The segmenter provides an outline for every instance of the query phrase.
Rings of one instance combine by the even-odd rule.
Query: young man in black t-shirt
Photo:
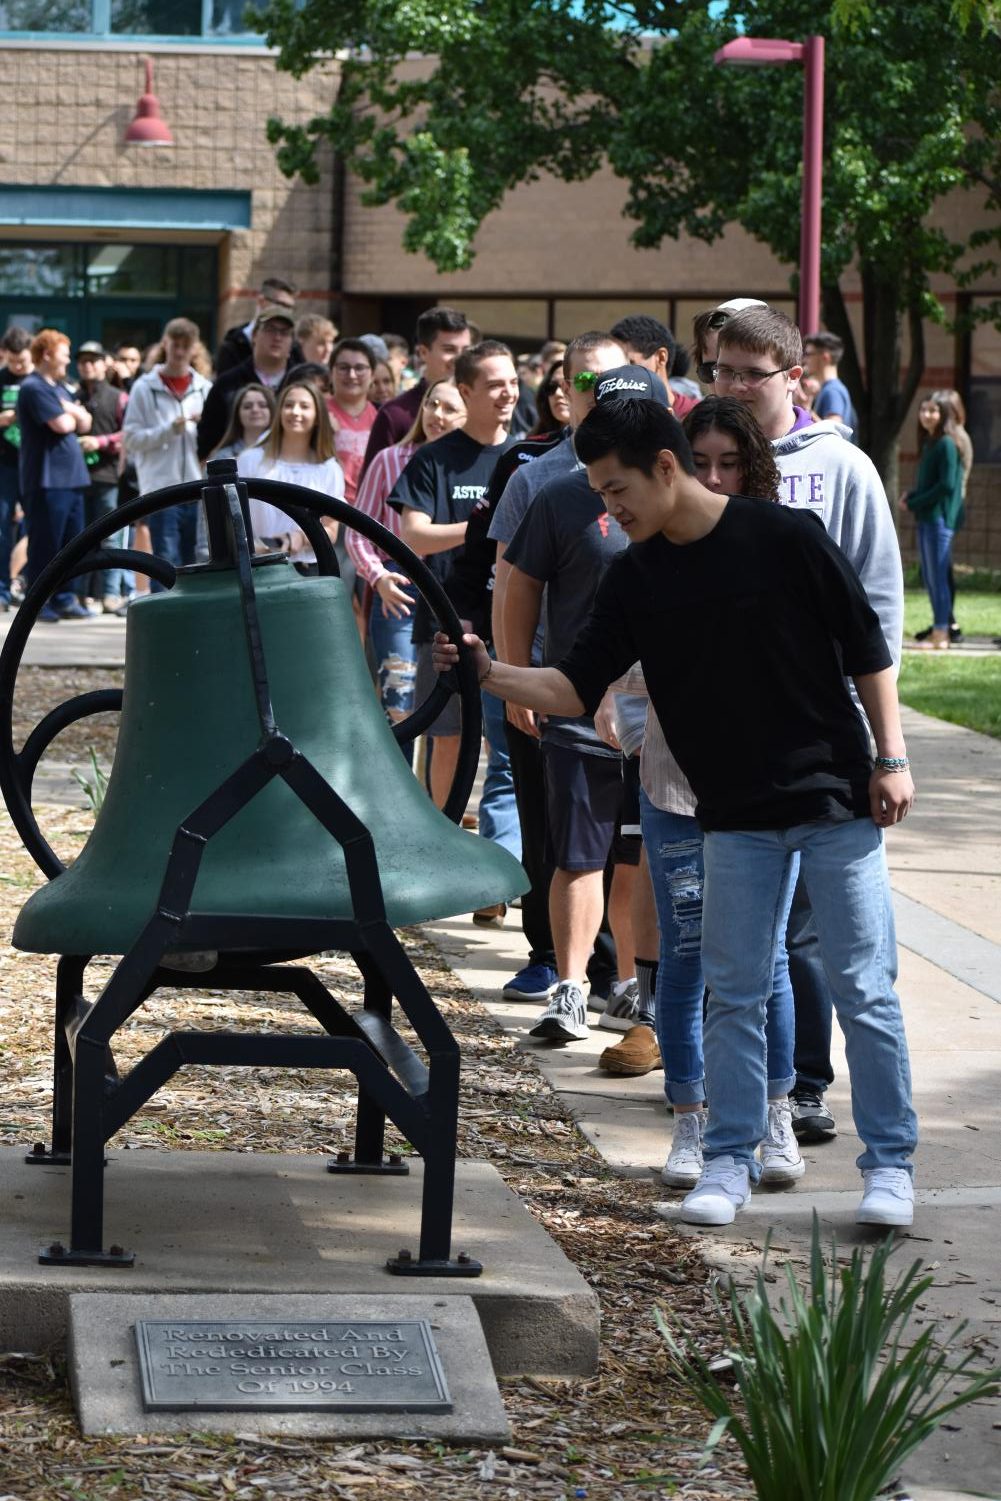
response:
[[[508,426],[518,397],[518,378],[510,350],[498,341],[488,340],[463,351],[456,360],[454,378],[467,410],[465,426],[417,449],[387,500],[401,514],[402,539],[418,553],[440,580],[445,578],[452,560],[464,540],[468,519],[485,495],[497,459],[512,444]],[[443,806],[453,779],[458,753],[460,724],[458,699],[455,695],[429,730],[431,749],[430,788],[437,806]],[[420,600],[415,612],[413,638],[417,651],[416,703],[421,703],[435,683],[429,655],[434,625],[426,601]]]
[[[535,670],[495,664],[472,637],[483,688],[553,715],[593,711],[608,685],[638,659],[668,743],[698,798],[696,815],[706,835],[702,951],[710,999],[704,1038],[709,1119],[701,1180],[684,1201],[681,1218],[699,1224],[728,1224],[747,1203],[760,1170],[754,1154],[767,1126],[764,1015],[774,962],[799,866],[807,882],[847,1052],[864,1187],[858,1222],[903,1227],[913,1220],[912,1158],[917,1138],[905,1034],[896,992],[896,944],[882,833],[908,813],[914,793],[903,742],[891,656],[856,573],[813,516],[766,502],[711,494],[697,481],[687,438],[661,408],[650,402],[607,403],[595,408],[575,439],[591,484],[634,544],[611,562],[587,626],[559,666]],[[852,676],[875,739],[877,760],[843,679]],[[451,665],[456,650],[439,636],[434,661],[441,671]]]

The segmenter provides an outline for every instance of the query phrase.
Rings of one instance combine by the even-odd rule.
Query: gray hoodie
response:
[[[824,423],[801,427],[772,442],[775,460],[781,475],[780,503],[813,511],[822,521],[832,540],[840,547],[857,572],[881,624],[895,667],[899,667],[903,632],[903,576],[899,547],[893,518],[880,477],[869,457],[849,441],[850,430],[843,426]]]

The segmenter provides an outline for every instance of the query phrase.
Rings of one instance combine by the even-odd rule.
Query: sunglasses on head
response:
[[[717,330],[723,327],[732,315],[729,311],[716,309],[710,316],[708,322],[708,328],[712,330]]]

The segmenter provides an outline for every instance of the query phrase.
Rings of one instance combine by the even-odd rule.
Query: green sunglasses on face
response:
[[[593,390],[599,377],[598,372],[586,371],[581,371],[574,375],[572,382],[575,389],[579,392],[585,393]]]

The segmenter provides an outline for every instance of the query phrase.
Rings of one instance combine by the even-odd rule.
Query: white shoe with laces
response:
[[[702,1143],[706,1111],[701,1110],[676,1113],[671,1149],[661,1175],[662,1181],[669,1186],[692,1188],[698,1183],[703,1171]]]
[[[559,1042],[587,1039],[590,1035],[585,997],[581,988],[571,981],[564,981],[557,985],[546,1009],[530,1032],[531,1036]]]
[[[907,1227],[913,1223],[914,1193],[912,1176],[905,1169],[884,1167],[864,1170],[862,1175],[864,1187],[863,1196],[856,1214],[856,1222],[860,1224]]]
[[[793,1127],[791,1105],[787,1099],[769,1101],[767,1113],[768,1127],[766,1136],[760,1144],[759,1153],[762,1170],[760,1181],[765,1184],[778,1185],[792,1183],[803,1176],[806,1169],[800,1153]]]
[[[713,1226],[732,1223],[737,1212],[746,1207],[751,1197],[749,1171],[747,1163],[737,1162],[732,1156],[724,1155],[713,1159],[706,1164],[697,1185],[682,1201],[680,1219],[685,1222]]]

